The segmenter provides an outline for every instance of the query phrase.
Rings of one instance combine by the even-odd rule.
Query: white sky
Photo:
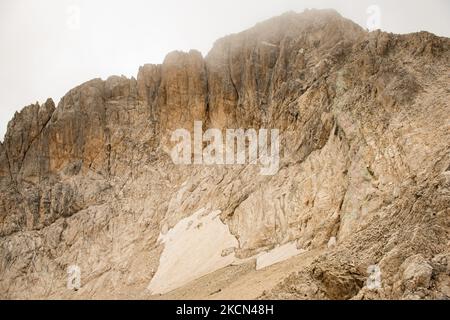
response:
[[[450,1],[446,0],[342,0],[316,0],[312,1],[290,0],[121,0],[0,0],[0,141],[3,137],[7,124],[17,110],[36,101],[43,102],[50,96],[57,103],[66,92],[75,86],[96,77],[105,78],[112,75],[136,76],[138,67],[146,63],[161,63],[168,52],[175,50],[199,49],[205,56],[217,38],[244,30],[263,20],[290,10],[300,12],[307,8],[334,8],[344,16],[366,27],[369,15],[366,11],[370,5],[378,5],[381,11],[380,29],[396,33],[405,33],[426,30],[442,36],[450,37]]]

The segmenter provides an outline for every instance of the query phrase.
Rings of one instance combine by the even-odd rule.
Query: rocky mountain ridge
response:
[[[379,31],[369,32],[331,10],[311,10],[300,13],[288,13],[261,23],[249,30],[219,39],[205,59],[197,51],[169,53],[162,64],[141,66],[136,79],[116,76],[91,80],[69,91],[56,106],[52,100],[26,107],[10,121],[0,153],[0,298],[231,298],[362,299],[385,298],[450,298],[450,78],[450,40],[424,32],[399,36]],[[272,176],[258,175],[259,168],[249,165],[221,166],[175,165],[169,157],[171,132],[179,127],[190,130],[197,119],[207,128],[278,128],[282,135],[282,156],[278,173]],[[81,270],[81,289],[67,290],[67,269],[74,264]],[[375,266],[381,271],[381,285],[374,289],[367,288],[368,268]],[[257,271],[258,259],[264,256],[269,264]],[[206,268],[193,268],[198,263]]]

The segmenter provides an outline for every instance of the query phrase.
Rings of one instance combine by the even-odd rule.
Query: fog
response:
[[[300,12],[307,8],[334,8],[345,17],[351,19],[365,28],[373,28],[375,15],[375,26],[389,32],[404,33],[424,30],[443,36],[450,37],[450,0],[409,1],[365,0],[346,1],[316,0],[312,1],[290,0],[226,0],[222,1],[206,0],[177,1],[171,0],[132,0],[124,1],[100,0],[1,0],[0,5],[0,139],[2,139],[8,122],[17,110],[36,101],[43,102],[50,96],[57,103],[68,90],[81,83],[96,77],[107,78],[110,74],[136,76],[138,67],[146,63],[161,63],[168,52],[175,50],[199,49],[205,56],[217,38],[246,29],[263,20],[290,10]]]

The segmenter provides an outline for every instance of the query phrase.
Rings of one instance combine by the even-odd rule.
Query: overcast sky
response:
[[[110,75],[136,76],[138,67],[146,63],[161,63],[168,51],[179,50],[199,49],[205,56],[217,38],[246,29],[263,20],[290,10],[300,12],[307,8],[332,8],[366,28],[379,25],[382,30],[397,33],[405,33],[426,30],[442,36],[450,37],[450,1],[446,0],[369,0],[356,0],[352,1],[324,0],[305,1],[301,0],[129,0],[0,0],[0,140],[3,139],[7,124],[17,110],[36,101],[43,102],[50,96],[57,103],[66,92],[78,84],[97,77],[106,78]]]

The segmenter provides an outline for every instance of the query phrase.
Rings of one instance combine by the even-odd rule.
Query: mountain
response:
[[[95,78],[69,91],[56,106],[52,99],[25,107],[10,122],[0,150],[0,297],[6,299],[88,298],[293,299],[450,299],[450,39],[423,32],[399,35],[377,31],[370,33],[331,10],[308,10],[302,13],[290,12],[260,23],[248,30],[219,39],[205,58],[197,51],[169,53],[162,64],[141,66],[136,78],[112,76],[105,80]],[[214,165],[173,163],[171,134],[178,128],[195,135],[194,125],[201,122],[202,133],[209,129],[279,130],[280,157],[276,172],[261,175],[259,164]]]

